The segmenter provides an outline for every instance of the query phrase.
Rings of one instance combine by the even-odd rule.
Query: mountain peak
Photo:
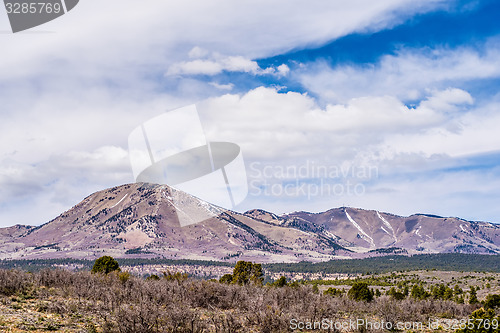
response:
[[[500,227],[491,223],[470,222],[456,218],[447,218],[426,214],[416,214],[406,217],[370,210],[347,207],[334,208],[324,212],[314,213],[300,211],[279,216],[257,208],[242,214],[228,211],[168,186],[145,183],[134,183],[115,187],[94,193],[72,208],[46,224],[37,227],[17,226],[0,229],[0,258],[56,258],[60,257],[93,258],[106,254],[116,257],[149,257],[218,260],[237,260],[242,258],[263,262],[322,261],[337,258],[382,255],[390,249],[398,249],[397,253],[438,253],[443,252],[500,253]]]

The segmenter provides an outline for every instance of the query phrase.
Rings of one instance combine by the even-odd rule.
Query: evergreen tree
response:
[[[458,285],[455,285],[454,288],[454,294],[456,295],[460,295],[464,292],[463,291]]]
[[[410,297],[420,300],[427,298],[429,295],[423,286],[414,284],[411,290]]]
[[[261,264],[254,264],[251,262],[242,261],[238,261],[235,266],[233,270],[233,274],[232,283],[243,285],[247,284],[251,282],[258,285],[262,285],[263,279],[263,273]]]
[[[336,296],[342,296],[343,292],[343,290],[339,288],[339,289],[331,287],[322,293],[325,295]]]
[[[96,260],[91,271],[93,273],[102,273],[107,274],[113,271],[120,271],[119,265],[117,261],[113,258],[110,256],[102,256]]]
[[[314,283],[312,288],[312,292],[316,294],[320,293],[319,292],[318,284],[316,283]]]
[[[472,287],[471,285],[469,293],[470,294],[469,299],[469,304],[474,304],[479,303],[479,302],[477,298],[477,292],[473,285]]]
[[[224,283],[229,284],[231,283],[233,279],[233,275],[231,274],[226,274],[222,276],[219,280],[220,283]]]
[[[500,307],[500,295],[498,294],[491,294],[487,296],[484,304],[485,309],[494,309],[498,307]]]
[[[348,292],[348,296],[353,299],[357,301],[362,301],[371,302],[373,299],[373,295],[374,297],[373,291],[368,288],[368,284],[363,282],[355,282],[351,288]]]
[[[284,276],[282,276],[271,285],[278,287],[283,287],[287,285],[286,277]]]

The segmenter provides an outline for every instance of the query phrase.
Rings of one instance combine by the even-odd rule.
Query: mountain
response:
[[[282,216],[286,221],[285,225],[292,226],[300,226],[302,222],[318,226],[329,232],[333,233],[346,242],[341,244],[353,250],[359,251],[379,249],[399,248],[412,253],[418,252],[427,253],[444,253],[457,252],[490,254],[499,253],[500,245],[500,226],[485,222],[472,222],[457,218],[449,218],[432,215],[417,214],[407,217],[403,217],[371,210],[363,210],[344,207],[330,210],[322,213],[315,214],[303,212],[294,213]]]
[[[324,261],[334,258],[353,258],[398,253],[406,254],[458,252],[500,254],[500,227],[494,224],[420,214],[404,217],[375,211],[344,207],[320,213],[297,212],[278,216],[272,213],[257,209],[242,213],[228,211],[165,185],[136,183],[119,186],[92,194],[75,206],[48,223],[36,227],[28,226],[17,226],[0,229],[0,258],[22,259],[67,257],[94,259],[105,254],[116,257],[145,258],[155,257],[181,259],[232,260],[243,259],[264,262]],[[185,221],[190,218],[202,222],[181,227],[180,220]]]

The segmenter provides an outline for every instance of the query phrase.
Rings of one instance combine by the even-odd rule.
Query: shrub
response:
[[[49,269],[31,274],[21,272],[0,270],[0,286],[16,292],[8,297],[0,297],[0,303],[25,311],[31,308],[23,302],[24,294],[30,293],[38,300],[32,305],[40,312],[58,314],[58,318],[72,318],[80,321],[82,328],[90,321],[96,325],[87,325],[87,332],[132,333],[242,332],[290,332],[290,319],[313,322],[326,318],[337,318],[354,319],[361,315],[374,316],[388,322],[425,322],[437,316],[444,318],[466,318],[477,306],[456,303],[430,297],[420,302],[410,298],[395,302],[388,296],[381,296],[370,302],[358,302],[347,297],[332,297],[324,295],[341,295],[341,288],[330,288],[321,295],[313,293],[312,285],[295,281],[287,284],[291,287],[277,288],[262,288],[251,283],[241,286],[235,283],[225,284],[194,279],[181,274],[165,274],[165,278],[146,279],[130,276],[126,282],[122,283],[117,272],[109,274],[104,278],[97,274]],[[366,283],[356,282],[349,295],[360,300],[368,300],[372,292]],[[492,318],[492,311],[484,310],[480,313],[476,312],[473,316]]]
[[[363,282],[355,282],[349,291],[348,294],[349,297],[357,301],[362,301],[371,302],[373,299],[373,295],[374,297],[373,291],[368,288],[368,284]]]
[[[395,293],[390,294],[391,297],[396,300],[401,300],[405,299],[405,295],[402,293],[398,291],[393,292]]]
[[[463,294],[463,290],[457,285],[455,285],[454,288],[454,293],[455,295],[459,295]]]
[[[258,285],[262,285],[263,279],[263,273],[261,264],[254,264],[251,262],[242,261],[238,261],[235,266],[233,270],[233,275],[232,283],[243,285],[249,284],[251,282]]]
[[[318,284],[316,283],[314,283],[312,288],[312,292],[315,294],[318,294],[319,292]]]
[[[495,309],[496,307],[500,307],[500,295],[498,294],[491,294],[487,296],[487,297],[484,304],[485,309]]]
[[[411,290],[410,296],[415,299],[421,300],[427,298],[429,295],[423,287],[419,285],[413,285],[412,289]]]
[[[500,333],[500,329],[498,325],[500,319],[497,315],[496,319],[494,310],[490,309],[485,310],[484,308],[480,308],[472,313],[469,320],[470,325],[475,327],[467,327],[464,329],[458,330],[457,333]]]
[[[231,274],[226,274],[222,276],[219,280],[220,283],[225,283],[229,284],[231,283],[233,279],[233,275]]]
[[[471,285],[469,293],[470,294],[469,299],[469,304],[474,304],[479,303],[478,299],[477,298],[477,289],[475,289],[473,285],[472,287]]]
[[[173,281],[182,282],[188,279],[189,275],[186,273],[182,273],[178,272],[172,273],[169,271],[165,272],[163,272],[163,277],[168,281]]]
[[[30,281],[29,277],[26,273],[16,270],[0,270],[0,295],[4,295],[8,296],[25,291],[29,286],[31,281]]]
[[[275,286],[278,287],[283,287],[287,285],[287,281],[285,276],[282,276],[272,284]]]
[[[97,259],[94,264],[91,272],[94,273],[102,273],[107,274],[113,271],[120,271],[119,265],[117,261],[115,259],[110,256],[104,256]]]
[[[333,287],[331,287],[322,293],[325,295],[336,296],[342,296],[343,292],[343,290],[342,289],[338,289]]]
[[[123,283],[127,282],[130,278],[130,273],[126,272],[120,272],[119,274],[118,272],[118,277],[121,282]]]

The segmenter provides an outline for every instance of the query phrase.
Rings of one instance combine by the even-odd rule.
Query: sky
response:
[[[18,224],[38,225],[49,221],[94,192],[134,181],[128,150],[128,135],[139,125],[170,110],[196,103],[207,140],[238,143],[245,162],[249,191],[246,199],[234,208],[240,212],[257,207],[278,213],[301,210],[319,212],[342,205],[406,215],[424,213],[500,223],[500,23],[500,2],[492,0],[372,0],[300,1],[294,0],[258,1],[181,1],[83,0],[70,12],[46,24],[13,35],[5,9],[0,10],[0,227]]]

